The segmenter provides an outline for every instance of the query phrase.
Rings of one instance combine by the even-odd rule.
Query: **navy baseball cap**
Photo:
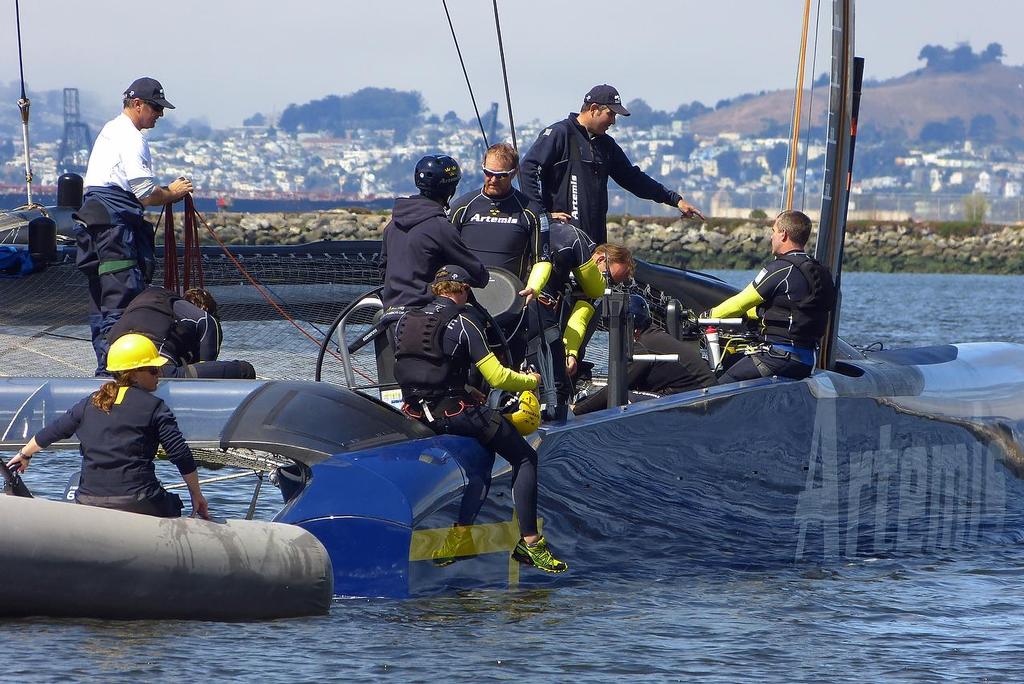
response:
[[[470,280],[470,276],[464,268],[456,265],[447,265],[438,270],[432,283],[435,285],[444,282],[451,282],[468,284]]]
[[[607,84],[602,84],[593,87],[586,95],[584,99],[584,104],[587,105],[593,104],[604,105],[619,115],[626,116],[630,116],[630,112],[622,105],[620,96],[617,90],[613,87]]]
[[[161,106],[165,108],[172,109],[176,108],[170,102],[165,99],[163,87],[158,80],[148,77],[142,77],[134,81],[124,93],[124,96],[130,98],[138,98]]]

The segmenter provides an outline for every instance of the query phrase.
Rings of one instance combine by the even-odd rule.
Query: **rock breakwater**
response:
[[[852,222],[847,235],[845,270],[893,272],[902,271],[931,272],[1024,273],[1024,226],[970,226],[954,223],[890,223]],[[697,269],[722,268],[756,268],[765,261],[769,247],[769,221],[730,219],[709,219],[707,223],[657,218],[635,218],[609,217],[609,240],[623,242],[642,258],[661,263]],[[210,213],[204,217],[225,243],[256,245],[309,243],[321,240],[378,240],[389,218],[388,213],[353,210],[333,210],[324,212],[243,214],[237,213]],[[203,236],[204,243],[211,243],[209,236]]]

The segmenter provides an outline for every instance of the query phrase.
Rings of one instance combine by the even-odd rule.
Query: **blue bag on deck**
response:
[[[10,278],[23,277],[29,275],[35,270],[35,265],[26,248],[19,248],[12,245],[0,245],[0,277]]]

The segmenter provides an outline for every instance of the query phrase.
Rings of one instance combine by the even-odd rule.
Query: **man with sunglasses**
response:
[[[585,96],[581,110],[543,130],[523,160],[523,191],[533,200],[545,207],[553,219],[573,224],[583,229],[593,241],[599,244],[607,241],[606,217],[608,209],[607,185],[609,176],[620,186],[638,197],[677,207],[685,218],[704,218],[699,210],[634,165],[607,131],[615,123],[617,115],[630,116],[629,112],[622,104],[618,91],[609,84],[594,86]]]
[[[144,77],[135,80],[123,93],[122,113],[106,124],[98,135],[89,159],[82,207],[76,214],[77,266],[88,278],[90,301],[90,324],[93,345],[97,359],[97,375],[106,374],[107,335],[130,302],[151,279],[155,265],[154,226],[144,219],[144,208],[179,201],[194,188],[190,180],[181,177],[163,188],[156,183],[149,145],[142,131],[154,127],[166,109],[175,108],[165,97],[161,84],[153,78]]]
[[[511,186],[519,164],[518,154],[509,143],[498,143],[487,149],[483,162],[484,184],[480,190],[467,193],[453,203],[449,221],[458,229],[465,246],[477,256],[486,267],[500,267],[514,274],[526,287],[519,293],[529,300],[541,291],[551,271],[548,249],[547,220],[543,208]],[[516,367],[523,361],[526,344],[526,327],[518,324],[522,312],[512,312],[505,316],[497,315],[497,321],[509,339],[512,355],[511,363]]]

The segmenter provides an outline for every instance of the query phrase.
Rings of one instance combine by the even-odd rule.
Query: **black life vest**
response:
[[[464,311],[464,307],[453,303],[436,310],[433,305],[425,309],[413,309],[406,312],[397,323],[395,334],[395,379],[401,387],[406,401],[421,399],[431,401],[465,395],[465,384],[468,378],[468,355],[461,359],[453,359],[444,352],[443,343],[444,334],[449,324]]]
[[[198,342],[192,329],[178,320],[173,311],[174,303],[182,298],[163,288],[152,287],[145,290],[133,299],[118,322],[112,328],[107,338],[110,342],[127,333],[139,333],[153,341],[160,351],[162,355],[170,359],[177,365],[184,365],[198,360]]]
[[[762,331],[765,337],[779,337],[789,340],[793,345],[813,349],[825,331],[829,314],[834,306],[836,294],[831,272],[818,261],[806,254],[790,254],[777,257],[791,264],[798,270],[807,282],[808,292],[803,298],[796,300],[780,297],[775,298],[770,306],[762,314],[763,327]]]

